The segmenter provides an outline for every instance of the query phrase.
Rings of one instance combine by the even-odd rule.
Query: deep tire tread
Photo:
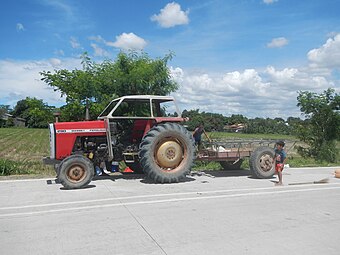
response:
[[[67,189],[76,189],[86,187],[91,181],[94,175],[94,167],[92,161],[85,157],[81,155],[71,155],[63,160],[59,168],[58,179],[63,186]],[[72,182],[68,179],[67,174],[67,169],[73,165],[75,164],[79,164],[85,167],[86,175],[84,179],[78,182]]]
[[[270,155],[273,159],[274,155],[274,150],[271,148],[263,146],[256,148],[252,153],[249,160],[250,170],[253,177],[256,178],[263,179],[270,178],[274,175],[275,171],[275,170],[274,166],[270,171],[263,171],[259,165],[260,159],[263,155]]]
[[[178,124],[172,123],[165,123],[153,127],[144,137],[140,145],[140,150],[139,155],[140,159],[140,163],[144,171],[148,177],[156,182],[165,183],[169,183],[178,182],[186,176],[190,172],[194,159],[194,141],[191,134],[182,126]],[[178,139],[183,143],[182,145],[186,147],[186,151],[185,162],[182,162],[180,166],[176,168],[176,171],[171,170],[167,172],[163,171],[155,162],[153,158],[153,151],[152,151],[160,136],[166,136],[167,134]]]

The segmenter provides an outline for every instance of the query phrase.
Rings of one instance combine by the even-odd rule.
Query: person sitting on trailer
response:
[[[279,179],[278,185],[283,185],[282,178],[282,172],[284,168],[284,165],[286,161],[287,156],[286,153],[283,148],[284,148],[285,144],[283,141],[278,141],[276,144],[274,159],[275,165],[275,169]]]

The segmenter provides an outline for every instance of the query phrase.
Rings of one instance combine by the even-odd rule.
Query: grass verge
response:
[[[49,177],[56,176],[53,167],[42,164],[42,157],[49,155],[49,136],[48,129],[9,128],[0,128],[0,176],[5,179],[9,176],[18,176],[22,175],[32,177]],[[294,136],[289,136],[270,134],[266,135],[260,134],[244,134],[234,133],[214,132],[209,134],[212,139],[257,139],[288,140],[292,141],[297,140]],[[310,158],[303,158],[299,156],[293,146],[290,148],[287,143],[288,155],[288,159],[287,163],[292,167],[326,166],[336,166],[336,164],[330,164],[323,162],[318,162]],[[193,170],[196,171],[221,170],[222,168],[218,162],[202,162],[196,161]],[[244,169],[249,169],[249,164],[248,160],[244,160],[242,167]]]
[[[44,165],[42,162],[42,157],[49,155],[49,138],[48,129],[39,129],[17,128],[0,128],[0,176],[4,176],[1,178],[6,178],[9,176],[20,176],[22,175],[36,177],[34,176],[45,177],[56,176],[53,167]]]

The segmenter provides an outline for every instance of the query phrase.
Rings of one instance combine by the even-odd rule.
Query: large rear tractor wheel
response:
[[[63,186],[68,189],[73,189],[82,188],[88,185],[91,181],[94,175],[94,166],[92,162],[87,158],[81,155],[71,155],[63,160],[59,167],[58,179]]]
[[[253,177],[263,179],[267,178],[271,178],[274,174],[275,173],[274,160],[273,161],[274,155],[274,150],[268,147],[257,147],[252,153],[250,157],[249,163],[250,165],[250,170]]]
[[[185,177],[190,172],[194,159],[194,141],[192,135],[181,125],[173,123],[165,123],[154,127],[147,133],[141,142],[139,156],[141,165],[145,174],[156,182],[165,183],[170,183],[177,182]]]
[[[243,159],[239,159],[239,160],[235,162],[233,161],[221,161],[219,162],[223,169],[224,170],[237,170],[241,169],[241,166],[243,162]]]

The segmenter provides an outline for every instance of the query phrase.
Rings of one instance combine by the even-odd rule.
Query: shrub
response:
[[[19,171],[19,165],[21,165],[17,162],[5,159],[0,159],[0,174],[1,176],[5,176],[18,173]]]

